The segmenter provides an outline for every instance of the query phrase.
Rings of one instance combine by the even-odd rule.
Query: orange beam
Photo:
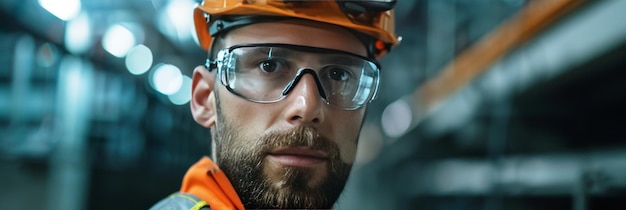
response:
[[[460,54],[442,70],[439,74],[418,87],[414,93],[408,96],[408,101],[413,108],[414,118],[413,126],[415,126],[423,116],[431,112],[435,106],[471,81],[473,79],[482,73],[491,65],[516,47],[533,37],[565,14],[581,4],[585,0],[535,0],[528,3],[529,4],[518,13],[486,36],[479,42]]]

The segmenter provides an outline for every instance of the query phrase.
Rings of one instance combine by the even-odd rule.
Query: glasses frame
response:
[[[238,44],[219,50],[215,60],[207,59],[205,65],[208,71],[212,71],[213,69],[217,69],[217,76],[222,84],[224,86],[233,94],[238,96],[246,100],[257,103],[275,103],[284,99],[306,73],[310,73],[314,78],[320,95],[326,104],[344,110],[356,110],[361,108],[366,104],[371,102],[377,98],[378,90],[380,83],[380,77],[381,65],[377,60],[353,53],[345,51],[333,49],[299,45],[280,43],[251,43],[247,44]],[[359,58],[372,63],[376,66],[376,85],[373,87],[374,91],[370,99],[366,101],[362,104],[358,104],[353,107],[344,107],[332,104],[327,98],[321,82],[316,72],[312,69],[306,67],[300,68],[292,79],[281,92],[281,96],[274,100],[256,100],[242,95],[230,87],[228,80],[223,72],[224,69],[222,61],[224,61],[226,55],[239,48],[245,48],[248,47],[278,47],[292,49],[298,51],[310,52],[320,54],[332,53],[335,54],[343,54]]]

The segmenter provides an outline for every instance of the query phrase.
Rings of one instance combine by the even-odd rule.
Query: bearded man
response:
[[[194,12],[196,30],[201,46],[209,52],[206,65],[197,67],[193,73],[191,111],[196,122],[212,131],[212,158],[205,157],[191,167],[185,176],[180,191],[157,203],[152,209],[189,208],[232,209],[257,208],[332,208],[343,190],[356,156],[357,145],[368,103],[375,98],[379,84],[380,65],[377,60],[398,42],[393,33],[392,1],[249,1],[215,0],[202,2]]]

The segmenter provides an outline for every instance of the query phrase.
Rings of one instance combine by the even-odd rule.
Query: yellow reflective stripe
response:
[[[179,196],[186,199],[191,201],[195,203],[193,207],[190,208],[190,210],[199,210],[203,207],[208,205],[209,204],[202,200],[198,201],[194,199],[195,198],[183,194],[177,193],[176,193],[171,196]]]
[[[205,206],[209,205],[204,201],[202,200],[198,202],[191,208],[189,209],[191,210],[199,210]]]

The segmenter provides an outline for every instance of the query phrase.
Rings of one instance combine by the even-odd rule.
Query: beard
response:
[[[342,161],[337,144],[320,136],[314,128],[301,126],[286,130],[272,132],[253,139],[245,138],[239,130],[224,118],[218,105],[218,124],[212,136],[216,144],[216,161],[221,170],[227,175],[243,204],[247,208],[258,208],[267,209],[280,208],[284,209],[307,208],[330,209],[339,197],[344,188],[350,172],[352,165]],[[264,159],[271,150],[286,147],[308,147],[314,150],[325,151],[328,155],[328,160],[326,164],[326,173],[322,173],[325,177],[314,177],[315,171],[321,169],[281,166],[271,169]]]

